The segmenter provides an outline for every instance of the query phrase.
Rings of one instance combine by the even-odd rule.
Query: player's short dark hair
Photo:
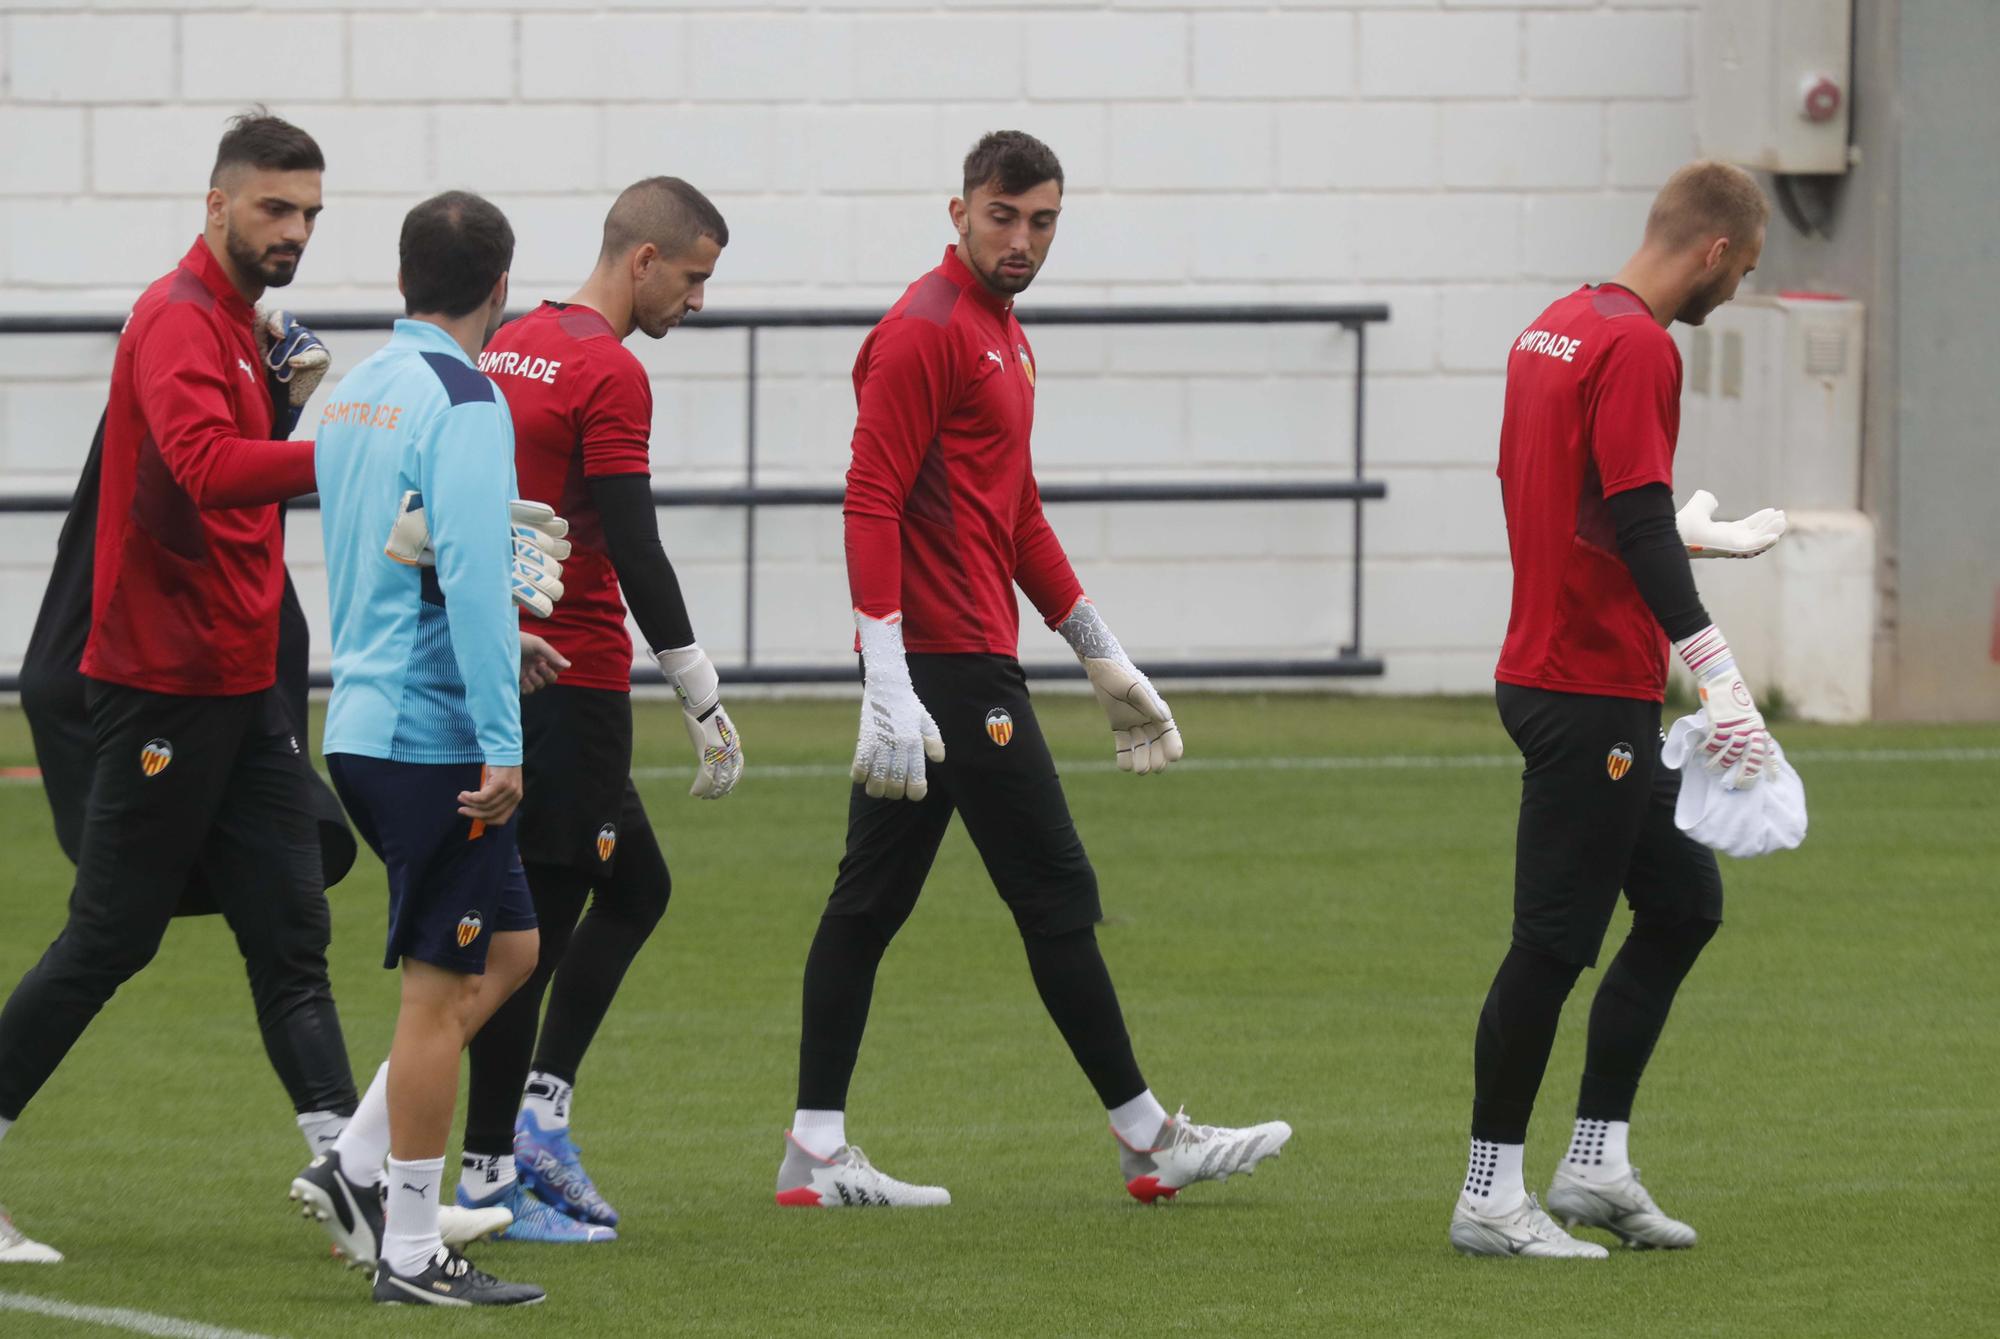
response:
[[[619,196],[605,217],[601,256],[618,257],[650,241],[664,257],[676,257],[686,252],[702,236],[714,240],[719,248],[729,244],[728,226],[718,208],[699,190],[681,178],[657,175],[631,184]]]
[[[324,170],[325,164],[320,148],[307,132],[275,115],[260,105],[231,118],[228,129],[221,138],[210,180],[210,187],[218,186],[225,171],[230,167],[243,166],[269,171]]]
[[[456,318],[473,312],[488,298],[498,280],[511,266],[516,238],[502,210],[485,199],[469,192],[448,191],[426,200],[409,211],[403,222],[399,244],[400,269],[407,314],[427,313]]]
[[[966,156],[963,166],[963,199],[969,200],[976,188],[990,185],[998,194],[1017,195],[1049,180],[1055,181],[1060,192],[1063,185],[1063,172],[1057,156],[1047,145],[1024,131],[1003,130],[991,132],[982,137]]]
[[[1740,167],[1717,161],[1700,160],[1678,169],[1659,191],[1649,211],[1645,234],[1648,240],[1678,248],[1725,236],[1737,247],[1747,244],[1768,222],[1769,206],[1753,175]]]

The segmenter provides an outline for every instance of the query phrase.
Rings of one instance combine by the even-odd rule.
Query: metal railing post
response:
[[[746,390],[745,487],[753,493],[744,503],[744,564],[743,664],[746,668],[755,664],[755,591],[757,503],[754,496],[757,480],[758,326],[746,328]]]
[[[1359,657],[1361,652],[1363,585],[1363,510],[1361,498],[1357,497],[1352,504],[1353,514],[1351,641],[1343,650],[1345,656]],[[1358,482],[1364,478],[1365,367],[1366,325],[1358,322],[1352,325],[1355,348],[1353,478]]]

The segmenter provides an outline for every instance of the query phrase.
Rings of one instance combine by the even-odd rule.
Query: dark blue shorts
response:
[[[492,935],[536,928],[533,903],[516,845],[516,824],[484,825],[475,837],[472,821],[458,814],[458,794],[480,788],[481,764],[419,764],[332,753],[326,760],[335,788],[361,836],[386,865],[391,903],[384,967],[394,968],[406,957],[468,975],[483,975]]]

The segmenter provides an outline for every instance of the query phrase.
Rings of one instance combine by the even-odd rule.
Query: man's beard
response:
[[[295,276],[300,253],[274,248],[259,252],[251,247],[231,228],[225,233],[225,246],[231,261],[241,273],[264,287],[271,288],[287,286]]]
[[[1685,324],[1697,326],[1704,324],[1706,317],[1722,304],[1721,294],[1723,281],[1719,279],[1690,295],[1676,312],[1675,320]]]
[[[996,291],[1011,294],[1018,294],[1031,285],[1038,272],[1031,262],[1028,270],[1022,275],[1011,275],[1001,270],[998,264],[981,276],[989,286]]]

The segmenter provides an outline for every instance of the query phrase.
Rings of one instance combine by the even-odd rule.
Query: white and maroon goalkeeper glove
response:
[[[1720,630],[1714,624],[1673,645],[1692,674],[1710,726],[1706,740],[1699,747],[1699,756],[1705,769],[1722,775],[1725,788],[1745,788],[1755,783],[1768,762],[1771,745],[1769,732]]]
[[[936,723],[914,691],[904,649],[900,611],[880,620],[855,611],[864,668],[864,690],[857,746],[850,777],[872,797],[921,801],[927,794],[926,762],[944,761],[945,746]]]
[[[1120,769],[1139,774],[1160,773],[1184,755],[1184,742],[1168,707],[1146,677],[1135,666],[1105,624],[1095,605],[1082,597],[1057,629],[1069,644],[1084,667],[1101,708],[1105,711],[1114,735],[1117,762]]]

